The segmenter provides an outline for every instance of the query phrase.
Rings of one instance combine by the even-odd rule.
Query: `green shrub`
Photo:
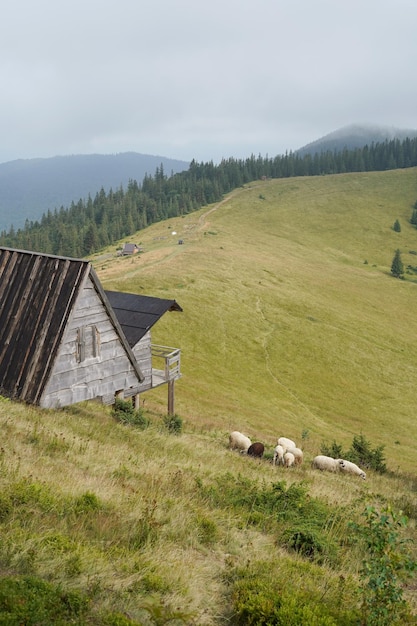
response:
[[[229,623],[240,626],[353,626],[358,624],[358,617],[349,605],[345,608],[343,604],[343,590],[335,587],[329,594],[329,598],[325,600],[318,588],[305,588],[302,581],[300,588],[288,591],[287,579],[291,577],[291,571],[284,566],[285,572],[271,571],[271,563],[256,563],[235,571],[232,592],[232,601],[233,611]],[[299,564],[299,571],[311,580],[314,580],[315,570],[309,571]],[[276,568],[283,568],[278,564]]]
[[[343,452],[343,448],[341,444],[338,444],[335,440],[330,444],[322,443],[320,450],[322,454],[336,459],[341,458],[345,458],[345,453]]]
[[[204,498],[215,507],[233,508],[247,514],[246,523],[266,531],[275,532],[278,543],[288,549],[294,550],[307,558],[322,561],[326,559],[334,561],[337,555],[338,547],[334,540],[329,538],[327,527],[330,521],[334,524],[340,517],[335,507],[330,508],[326,503],[309,495],[307,486],[302,483],[294,483],[287,487],[285,480],[270,484],[260,484],[247,478],[227,473],[216,478],[215,483],[208,486],[198,484]]]
[[[135,409],[131,401],[127,401],[117,398],[116,399],[112,409],[112,414],[115,419],[121,423],[137,427],[144,431],[149,425],[149,419],[147,418],[143,409]]]
[[[94,609],[86,596],[77,591],[65,591],[61,586],[57,586],[32,576],[0,577],[0,626],[66,626],[70,624],[81,626],[91,625],[98,626],[142,626],[142,622],[132,620],[118,613],[108,612],[98,614]],[[154,620],[150,610],[149,613],[151,621],[146,621],[149,625],[166,624],[171,614],[162,607],[159,614],[166,617],[165,621]],[[158,616],[158,606],[153,612]]]
[[[360,572],[363,621],[367,626],[387,626],[411,624],[415,624],[403,595],[402,583],[406,581],[417,568],[417,563],[411,556],[407,549],[406,542],[400,535],[400,530],[407,525],[407,519],[403,516],[398,515],[388,507],[379,512],[374,506],[367,506],[363,514],[365,521],[363,525],[352,523],[351,526],[361,541],[365,554]]]
[[[385,462],[384,449],[382,445],[373,449],[370,442],[362,435],[354,436],[351,446],[348,451],[343,451],[342,446],[335,441],[331,444],[322,443],[321,448],[321,453],[334,458],[343,458],[357,464],[362,468],[368,468],[380,473],[385,473],[387,470]]]
[[[94,493],[90,492],[86,492],[75,499],[73,506],[74,511],[78,514],[87,512],[100,510],[103,507],[99,499]]]
[[[385,473],[387,470],[383,451],[385,447],[382,445],[373,449],[372,448],[370,442],[366,440],[364,435],[354,436],[352,444],[348,454],[347,459],[359,465],[364,468],[369,468],[380,473]]]
[[[287,538],[287,546],[302,556],[322,563],[324,555],[328,552],[328,542],[323,535],[323,534],[316,530],[307,528],[288,529],[285,534]]]
[[[163,418],[164,425],[169,433],[178,435],[182,433],[183,425],[183,419],[176,414],[172,415],[168,415]]]
[[[0,579],[0,625],[9,626],[39,626],[64,626],[71,623],[83,624],[82,618],[88,613],[88,600],[76,591],[66,592],[60,588],[37,578],[29,577],[5,577]]]
[[[325,503],[309,496],[307,486],[302,483],[294,483],[287,487],[285,480],[270,484],[261,484],[238,474],[237,476],[228,472],[215,478],[215,483],[207,486],[198,483],[202,493],[214,506],[233,507],[240,509],[245,509],[249,512],[259,512],[263,519],[269,517],[278,521],[292,521],[306,518],[319,520],[320,525],[324,523],[330,514],[334,517],[334,509],[330,510]]]

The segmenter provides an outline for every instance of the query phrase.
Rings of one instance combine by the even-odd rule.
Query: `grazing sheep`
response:
[[[296,448],[296,443],[289,439],[285,437],[281,437],[277,439],[277,444],[282,446],[284,448],[284,452],[285,451],[290,448]]]
[[[247,454],[254,457],[261,458],[263,458],[262,457],[264,453],[264,444],[260,442],[253,442],[255,443],[251,444],[247,451]]]
[[[338,461],[343,463],[343,465],[341,465],[342,471],[346,473],[350,473],[361,477],[361,478],[365,480],[366,478],[366,473],[359,467],[354,463],[343,459],[338,459]]]
[[[274,450],[273,463],[273,465],[284,465],[284,456],[285,450],[282,445],[277,445]]]
[[[291,452],[286,452],[284,455],[284,463],[285,467],[290,467],[294,465],[295,463],[295,458],[293,453]]]
[[[299,448],[295,447],[293,448],[288,448],[286,452],[290,452],[294,455],[295,459],[295,465],[301,465],[303,462],[303,451]]]
[[[231,450],[236,449],[246,453],[252,442],[251,442],[250,438],[244,435],[238,431],[233,431],[229,436],[229,447]]]
[[[342,470],[344,466],[344,461],[341,459],[336,459],[323,455],[318,455],[313,459],[312,463],[312,467],[316,469],[334,472],[337,472]]]

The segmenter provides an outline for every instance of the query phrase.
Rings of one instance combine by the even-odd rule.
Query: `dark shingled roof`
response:
[[[44,389],[72,307],[91,267],[89,263],[85,261],[46,255],[38,253],[0,248],[0,391],[6,391],[8,395],[33,403],[37,403]]]
[[[38,404],[47,383],[70,313],[85,282],[89,276],[125,349],[139,380],[143,380],[143,375],[115,314],[108,301],[96,273],[88,261],[14,249],[0,248],[0,393],[34,404]]]
[[[175,300],[166,299],[120,292],[105,291],[108,300],[126,337],[130,347],[133,347],[160,318],[166,311],[181,311],[183,310]]]

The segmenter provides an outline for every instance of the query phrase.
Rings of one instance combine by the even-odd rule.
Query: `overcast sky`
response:
[[[224,157],[274,156],[300,147],[346,125],[361,123],[417,129],[417,0],[61,0],[7,0],[2,6],[0,25],[0,162],[23,158],[88,153],[110,154],[131,151],[180,159],[218,162]]]

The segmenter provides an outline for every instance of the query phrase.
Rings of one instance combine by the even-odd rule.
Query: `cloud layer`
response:
[[[209,4],[186,0],[133,1],[87,0],[38,0],[16,0],[3,8],[0,26],[0,71],[3,87],[0,105],[0,162],[21,158],[54,156],[58,154],[138,152],[175,158],[219,161],[223,157],[247,157],[252,153],[272,156],[295,149],[350,123],[366,123],[417,129],[417,84],[414,78],[417,56],[415,37],[417,5],[413,0],[352,0],[347,4],[330,0],[259,0],[255,3],[248,0],[212,0]]]

